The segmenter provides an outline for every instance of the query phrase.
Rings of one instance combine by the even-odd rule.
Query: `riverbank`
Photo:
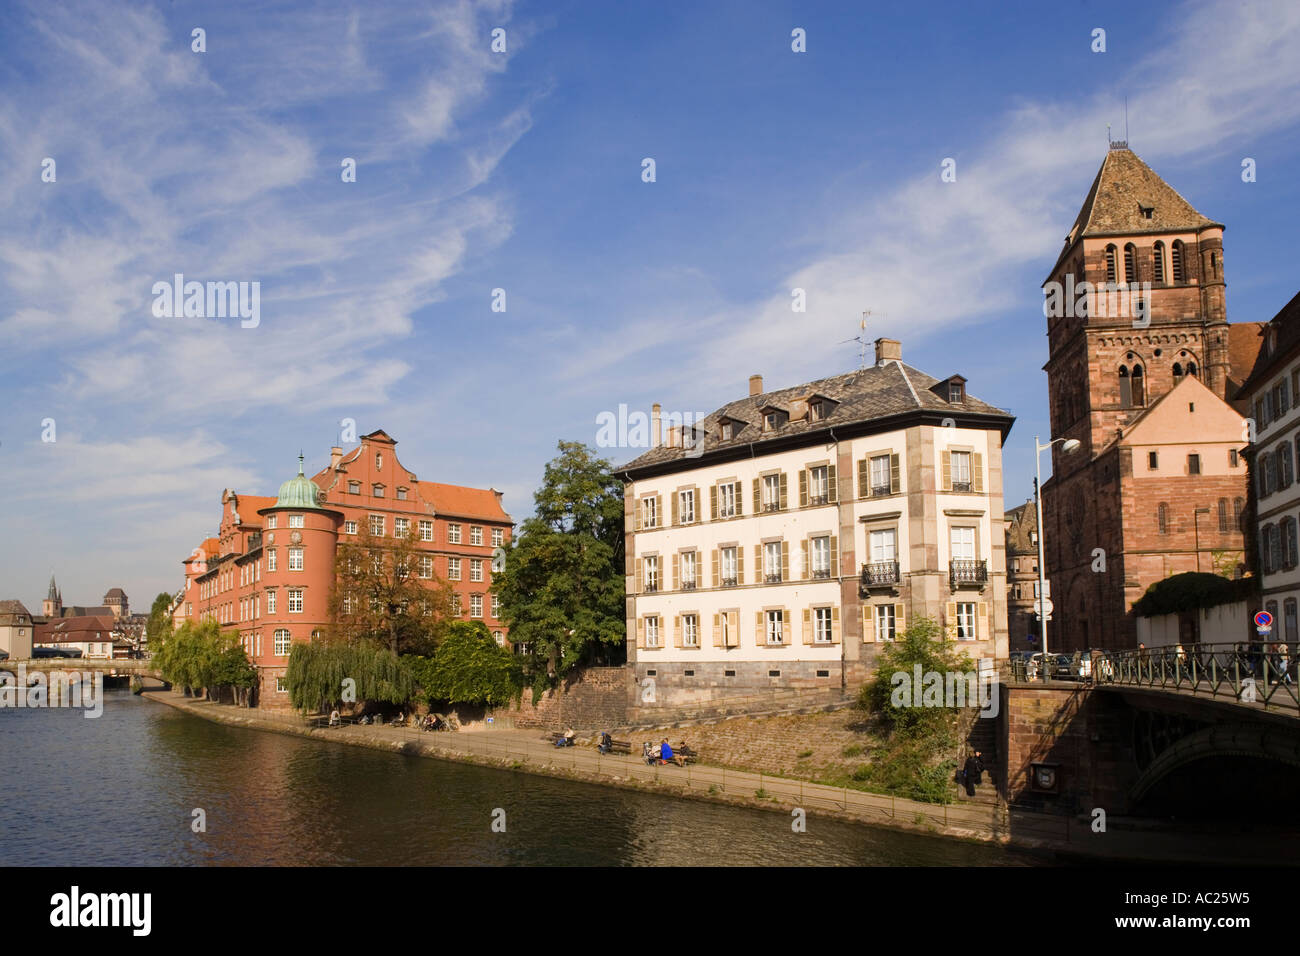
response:
[[[1106,833],[1094,833],[1086,822],[1066,817],[1010,811],[1004,806],[985,804],[934,805],[790,778],[708,765],[649,767],[637,756],[600,755],[593,747],[554,748],[535,731],[485,729],[458,733],[430,733],[385,726],[314,727],[296,714],[276,714],[188,698],[174,691],[154,691],[142,696],[208,720],[237,726],[410,755],[428,757],[597,784],[778,812],[792,816],[798,808],[813,816],[963,840],[994,843],[1054,855],[1116,861],[1261,862],[1258,855],[1242,851],[1259,844],[1234,834],[1154,831],[1111,824]]]

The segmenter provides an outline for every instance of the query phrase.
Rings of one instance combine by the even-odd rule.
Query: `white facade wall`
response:
[[[1292,361],[1253,391],[1256,438],[1253,448],[1256,507],[1256,559],[1261,572],[1263,607],[1275,616],[1271,639],[1294,642],[1300,639],[1297,609],[1300,605],[1300,534],[1300,482],[1297,467],[1300,447],[1300,361]]]

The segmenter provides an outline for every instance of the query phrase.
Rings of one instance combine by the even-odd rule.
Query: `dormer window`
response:
[[[348,494],[361,495],[361,481],[348,481]]]
[[[724,421],[721,425],[721,440],[728,441],[733,438],[733,424],[729,421]]]
[[[1144,206],[1139,205],[1140,215],[1145,220],[1153,220],[1154,207]]]
[[[956,382],[950,382],[948,388],[949,393],[948,402],[956,404],[964,403],[964,387],[962,383]]]
[[[809,405],[809,421],[821,421],[826,417],[827,411],[825,403],[821,400],[814,400]]]
[[[396,492],[396,496],[397,500],[407,500],[408,489],[404,487],[399,487]]]
[[[765,414],[764,419],[764,428],[769,431],[774,430],[779,426],[779,412],[772,411]]]
[[[372,493],[374,497],[381,498],[385,496],[385,486],[381,484],[377,483],[372,486]]]

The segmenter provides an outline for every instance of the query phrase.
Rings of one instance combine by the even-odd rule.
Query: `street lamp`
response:
[[[1035,435],[1036,457],[1035,500],[1036,506],[1038,550],[1038,572],[1039,582],[1038,607],[1040,624],[1039,631],[1043,656],[1040,671],[1043,682],[1049,681],[1049,668],[1047,638],[1047,615],[1044,602],[1047,600],[1045,570],[1044,525],[1040,490],[1041,482],[1041,453],[1059,442],[1063,442],[1062,453],[1068,455],[1077,451],[1081,443],[1076,439],[1059,438],[1042,444]]]

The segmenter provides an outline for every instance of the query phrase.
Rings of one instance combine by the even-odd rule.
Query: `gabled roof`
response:
[[[73,617],[39,623],[34,627],[33,644],[97,641],[108,640],[118,626],[117,621],[110,614],[105,616],[94,615]]]
[[[990,425],[1006,433],[1014,419],[1009,413],[967,394],[965,403],[950,403],[929,389],[940,381],[897,360],[889,360],[854,372],[742,398],[721,407],[703,419],[706,435],[703,454],[688,458],[683,448],[664,445],[650,449],[634,460],[616,469],[616,473],[661,465],[681,459],[691,462],[692,468],[711,453],[815,435],[903,415],[931,413],[965,417],[988,416],[996,420]],[[762,434],[740,429],[730,440],[722,441],[719,424],[723,419],[756,422],[763,407],[789,408],[791,402],[808,397],[809,393],[817,393],[837,403],[831,415],[819,420],[791,419]]]
[[[1037,515],[1035,503],[1031,500],[1005,512],[1006,526],[1006,547],[1009,552],[1022,553],[1036,552],[1037,545],[1030,535],[1037,530]]]
[[[1262,384],[1263,380],[1271,376],[1275,367],[1288,360],[1300,350],[1300,293],[1296,294],[1268,323],[1242,324],[1255,327],[1260,338],[1255,342],[1256,354],[1249,373],[1245,377],[1238,391],[1243,395],[1252,391]],[[1271,327],[1276,333],[1272,349],[1268,348],[1268,336],[1264,333]]]
[[[1123,446],[1167,444],[1171,441],[1168,435],[1177,435],[1180,442],[1209,444],[1224,442],[1238,442],[1244,446],[1240,414],[1221,399],[1197,377],[1186,376],[1173,388],[1158,399],[1124,429],[1116,441]],[[1189,412],[1185,403],[1196,404],[1197,411]],[[1194,429],[1190,428],[1191,416],[1195,416]]]
[[[1224,227],[1204,216],[1128,148],[1110,148],[1107,153],[1069,233],[1057,264],[1081,237],[1193,231],[1212,226]],[[1142,216],[1142,208],[1152,209],[1152,219]]]
[[[19,600],[0,600],[0,625],[31,624],[31,614]]]

